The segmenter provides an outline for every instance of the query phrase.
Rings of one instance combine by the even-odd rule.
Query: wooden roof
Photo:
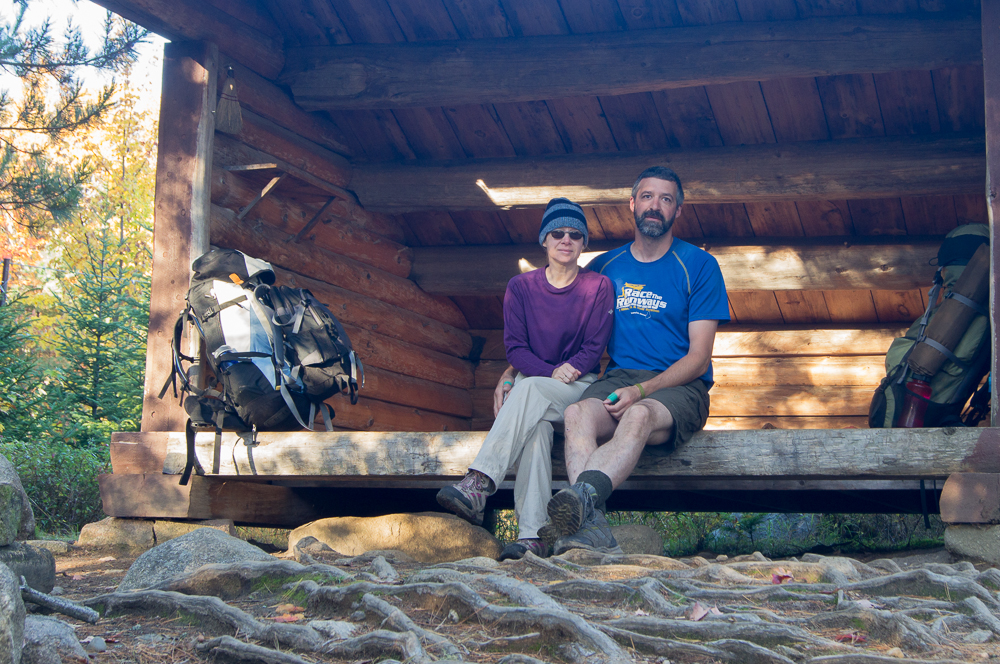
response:
[[[877,61],[855,66],[859,72],[692,85],[658,84],[645,91],[509,101],[503,97],[477,103],[309,111],[331,138],[325,145],[346,154],[353,165],[450,159],[457,169],[466,160],[508,159],[516,167],[545,156],[649,153],[652,157],[681,153],[713,155],[711,148],[804,143],[842,145],[849,155],[854,138],[863,146],[894,137],[981,137],[984,132],[983,72],[973,57],[960,62],[884,72]],[[206,0],[97,0],[101,4],[172,38],[215,39],[224,54],[295,96],[288,69],[318,47],[541,37],[639,32],[652,29],[715,26],[739,35],[738,24],[800,21],[804,31],[816,29],[818,17],[902,18],[967,18],[978,22],[979,3],[972,0]],[[834,238],[830,243],[858,236],[941,236],[959,223],[986,222],[986,199],[975,186],[946,184],[929,196],[905,187],[905,195],[846,195],[830,201],[818,196],[715,202],[707,194],[686,205],[674,232],[685,239],[741,240],[762,245],[787,243],[788,238]],[[733,290],[729,299],[734,322],[761,324],[911,322],[927,305],[922,290]],[[453,206],[397,213],[409,247],[535,243],[540,209],[457,209]],[[630,240],[633,225],[626,205],[600,205],[587,209],[592,240]],[[453,297],[473,328],[500,328],[500,297],[473,293]],[[637,172],[609,172],[615,187],[628,188]],[[865,159],[844,162],[864,178]],[[816,49],[837,48],[815,33]],[[361,200],[367,207],[378,207],[377,195]],[[951,43],[946,36],[933,39],[935,46]],[[576,54],[569,48],[564,57],[571,62]]]

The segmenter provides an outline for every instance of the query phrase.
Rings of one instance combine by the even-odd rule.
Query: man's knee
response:
[[[564,416],[564,420],[567,427],[576,426],[593,420],[594,416],[593,407],[593,403],[601,404],[599,400],[593,399],[586,399],[571,404],[565,409]]]
[[[621,422],[648,428],[651,433],[661,430],[669,432],[674,423],[670,411],[664,406],[658,402],[646,399],[639,401],[631,406],[622,416]]]

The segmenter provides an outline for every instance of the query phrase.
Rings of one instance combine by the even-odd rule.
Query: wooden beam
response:
[[[937,252],[941,239],[897,242],[883,238],[850,239],[846,241],[823,240],[779,245],[753,245],[694,242],[705,248],[719,261],[728,291],[821,290],[907,290],[926,287],[932,280],[935,268],[927,263]],[[519,260],[523,258],[534,264],[545,264],[538,245],[489,245],[485,246],[413,247],[411,277],[425,292],[441,295],[504,294],[509,279],[519,273]],[[622,243],[593,242],[579,262],[584,265],[595,256]]]
[[[173,366],[169,347],[176,317],[184,307],[192,260],[209,250],[210,180],[213,150],[217,49],[214,44],[203,42],[171,42],[165,46],[159,127],[154,213],[154,234],[150,310],[143,404],[142,431],[182,429],[188,416],[171,393],[161,400],[158,395]]]
[[[775,329],[769,329],[753,326],[727,324],[718,329],[712,357],[766,357],[884,355],[893,339],[904,334],[909,327],[905,325],[850,325],[828,326],[820,329],[804,326],[791,326]]]
[[[366,209],[385,211],[495,209],[545,206],[552,197],[566,197],[583,205],[620,205],[628,202],[633,179],[647,167],[658,163],[676,170],[683,182],[686,203],[744,203],[750,201],[867,199],[871,198],[981,193],[985,170],[985,146],[982,134],[923,135],[724,147],[639,153],[626,152],[529,157],[355,164],[350,186]]]
[[[902,336],[909,327],[904,325],[852,324],[828,325],[822,329],[800,324],[778,328],[732,324],[727,324],[720,327],[716,335],[713,358],[728,357],[773,357],[877,355],[884,354],[895,337]],[[506,361],[502,330],[471,330],[470,335],[481,340],[482,347],[479,357],[481,361]]]
[[[981,50],[978,16],[857,16],[786,21],[724,23],[719,25],[560,36],[386,44],[371,44],[289,48],[281,81],[289,85],[298,104],[309,110],[395,108],[539,100],[591,95],[615,95],[685,87],[782,78],[932,69],[979,62]]]
[[[269,524],[278,527],[294,527],[323,516],[313,502],[299,495],[295,489],[258,482],[231,480],[193,476],[187,486],[181,486],[177,475],[151,474],[99,475],[99,482],[104,511],[108,516],[138,518],[211,519],[231,519],[237,523]]]
[[[1000,0],[982,0],[982,36],[984,79],[986,148],[987,158],[986,190],[991,246],[991,265],[990,312],[992,331],[991,375],[997,375],[1000,368],[1000,274],[997,269],[1000,264],[1000,234],[997,230],[997,225],[1000,221]],[[1000,419],[1000,398],[997,390],[992,390],[990,424],[996,427]]]
[[[727,431],[700,431],[688,444],[670,455],[650,447],[642,456],[632,479],[715,477],[792,479],[797,478],[881,479],[902,478],[945,478],[956,472],[1000,473],[1000,429],[945,428],[908,430],[887,429]],[[480,449],[486,432],[391,433],[361,432],[352,433],[260,432],[252,452],[259,479],[318,477],[402,478],[441,476],[462,477]],[[185,459],[185,441],[183,432],[138,433],[138,441],[151,447],[157,439],[167,439],[164,473],[181,473]],[[231,454],[223,455],[222,475],[252,475],[246,448],[232,432],[223,434],[225,450],[235,449],[235,465]],[[198,434],[197,447],[200,458],[210,458],[214,434]],[[563,465],[554,468],[554,476],[565,477]]]
[[[307,112],[295,104],[284,90],[222,52],[220,58],[217,86],[221,90],[226,76],[226,66],[232,66],[235,74],[238,98],[242,111],[250,111],[283,127],[289,128],[301,136],[321,146],[341,155],[350,156],[351,152],[344,144],[344,139],[340,131],[320,114]]]
[[[192,41],[203,40],[212,42],[234,59],[267,78],[274,79],[282,69],[284,61],[282,39],[279,33],[267,34],[214,7],[211,3],[188,0],[95,0],[97,4],[172,41]],[[213,69],[213,79],[217,70]]]

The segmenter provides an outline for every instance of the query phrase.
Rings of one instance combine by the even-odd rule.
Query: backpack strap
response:
[[[190,417],[187,421],[185,428],[187,455],[186,464],[180,482],[180,486],[186,486],[190,479],[193,470],[199,475],[204,475],[205,472],[198,459],[195,448],[195,431]]]

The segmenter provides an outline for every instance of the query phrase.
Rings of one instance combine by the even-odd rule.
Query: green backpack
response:
[[[989,230],[986,224],[965,224],[948,233],[938,252],[938,267],[928,298],[929,308],[909,329],[904,336],[893,340],[885,359],[887,375],[876,390],[870,406],[869,428],[891,428],[896,426],[907,393],[906,384],[913,374],[906,360],[938,308],[938,296],[943,288],[947,298],[971,257],[981,245],[989,243]],[[953,352],[954,358],[946,361],[930,381],[932,393],[924,419],[924,426],[974,426],[988,413],[989,397],[985,386],[975,395],[965,416],[963,410],[989,370],[991,333],[988,310],[978,309]]]

